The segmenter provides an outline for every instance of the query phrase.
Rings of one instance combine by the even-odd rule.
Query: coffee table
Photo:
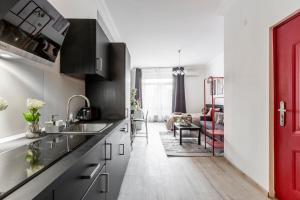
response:
[[[197,131],[199,132],[198,137],[198,145],[201,145],[201,131],[200,127],[194,124],[191,124],[191,126],[183,126],[178,123],[174,123],[173,129],[174,133],[174,137],[176,137],[176,130],[179,130],[180,138],[180,145],[182,145],[182,131],[185,130],[193,131]]]

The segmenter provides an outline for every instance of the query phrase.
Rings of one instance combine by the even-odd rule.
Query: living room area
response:
[[[190,67],[183,67],[179,64],[184,51],[178,50],[178,67],[160,67],[150,68],[148,67],[132,69],[131,98],[133,129],[133,135],[140,135],[140,129],[146,124],[136,120],[145,118],[148,123],[161,123],[166,130],[159,132],[161,139],[168,156],[202,156],[215,155],[215,151],[222,156],[224,145],[224,63],[224,57],[223,53],[219,54],[205,65]]]
[[[131,93],[133,148],[130,161],[126,172],[120,193],[119,199],[134,199],[139,200],[144,198],[149,199],[190,199],[194,200],[203,199],[243,199],[264,200],[268,199],[266,193],[260,186],[234,166],[224,157],[224,145],[216,146],[226,139],[224,132],[225,109],[224,104],[224,55],[220,54],[205,66],[195,68],[187,67],[181,67],[179,72],[178,67],[136,68],[132,69]],[[214,139],[216,143],[208,143]],[[182,139],[179,138],[182,131]],[[176,97],[177,92],[180,96]]]

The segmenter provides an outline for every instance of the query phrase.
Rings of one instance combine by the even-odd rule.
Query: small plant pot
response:
[[[40,129],[39,124],[38,122],[28,122],[27,126],[26,137],[27,138],[32,139],[30,138],[35,138],[39,137],[41,133]]]

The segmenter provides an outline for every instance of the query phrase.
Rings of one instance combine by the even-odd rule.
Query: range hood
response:
[[[70,24],[47,0],[0,0],[0,49],[34,60],[38,60],[37,58],[51,62],[55,62]]]

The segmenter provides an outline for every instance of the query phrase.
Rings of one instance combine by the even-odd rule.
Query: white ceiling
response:
[[[127,43],[132,59],[132,65],[135,67],[168,67],[178,65],[178,49],[182,49],[182,57],[181,62],[183,66],[205,65],[216,56],[223,52],[224,34],[224,19],[219,13],[224,0],[106,0],[107,5],[116,26],[121,36],[122,40]]]

